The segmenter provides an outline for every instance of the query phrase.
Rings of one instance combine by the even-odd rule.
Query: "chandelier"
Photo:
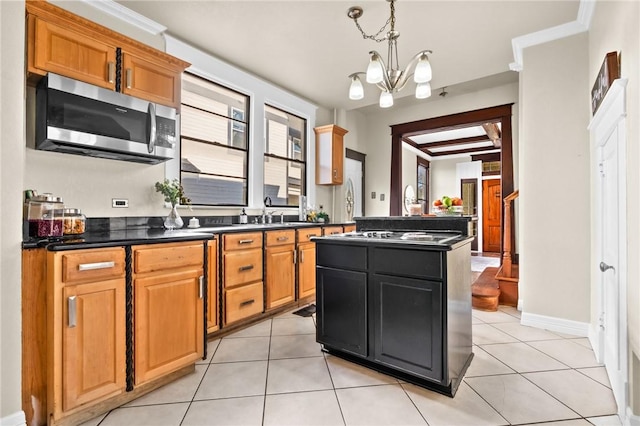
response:
[[[382,28],[375,35],[367,35],[363,30],[358,22],[363,13],[363,9],[358,6],[351,7],[348,11],[347,15],[354,20],[356,26],[364,38],[373,40],[379,43],[384,41],[388,41],[387,61],[386,65],[379,53],[374,50],[369,52],[370,60],[366,73],[366,83],[375,84],[381,91],[378,105],[383,108],[391,107],[394,101],[393,93],[398,92],[404,88],[411,76],[410,71],[414,66],[413,79],[416,84],[415,95],[417,99],[424,99],[431,96],[431,87],[429,82],[432,78],[432,71],[428,56],[433,51],[423,50],[414,56],[402,72],[399,68],[398,62],[397,41],[399,34],[395,29],[395,9],[394,4],[396,0],[387,0],[390,4],[390,17]],[[351,83],[349,91],[349,99],[358,100],[364,98],[364,91],[360,76],[364,72],[357,72],[350,75]],[[389,26],[389,30],[384,37],[377,38]]]

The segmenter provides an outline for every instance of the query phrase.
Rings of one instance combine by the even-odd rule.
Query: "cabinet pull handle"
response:
[[[301,248],[300,253],[300,263],[303,263],[304,261],[304,252]]]
[[[338,231],[334,231],[329,234],[332,235],[340,234],[340,232]]]
[[[252,239],[246,239],[244,240],[239,240],[238,244],[250,244],[254,242],[254,240]]]
[[[293,264],[296,264],[297,262],[297,252],[294,248],[293,253]]]
[[[307,234],[307,238],[315,237],[318,235],[314,233],[312,234]]]
[[[254,265],[248,265],[244,266],[241,266],[239,269],[239,271],[246,271],[250,270],[254,268]]]
[[[334,168],[333,173],[334,178],[337,178],[337,169],[335,169]]]
[[[132,71],[131,69],[127,69],[126,72],[126,87],[127,89],[131,89],[132,87]]]
[[[240,307],[241,307],[253,304],[255,301],[255,299],[249,299],[251,300],[244,301],[240,303]]]
[[[82,264],[79,265],[78,268],[79,271],[86,271],[90,270],[107,269],[112,268],[116,265],[114,261],[107,261],[105,262],[101,262]]]
[[[114,84],[115,80],[115,64],[113,61],[109,61],[111,62],[108,62],[108,81],[110,84]]]
[[[68,328],[72,328],[76,327],[77,318],[76,303],[76,296],[72,296],[68,297]]]
[[[278,241],[287,241],[289,238],[286,236],[280,236],[282,237],[278,237],[277,240]]]
[[[204,276],[200,276],[199,279],[199,298],[202,299],[203,299],[204,295]]]

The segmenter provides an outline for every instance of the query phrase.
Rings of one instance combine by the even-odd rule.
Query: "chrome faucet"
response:
[[[267,216],[266,207],[269,206],[269,208],[272,204],[272,199],[268,196],[267,195],[264,199],[264,203],[262,213],[262,223],[264,224],[268,222],[266,222]],[[267,223],[271,223],[272,221],[271,213],[270,213],[268,218],[269,222]]]

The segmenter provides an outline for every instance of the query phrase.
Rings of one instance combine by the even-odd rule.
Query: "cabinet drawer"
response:
[[[204,248],[202,243],[175,244],[163,244],[142,246],[134,247],[134,273],[145,273],[168,269],[181,268],[181,267],[192,266],[202,267],[204,256]]]
[[[356,225],[354,224],[350,224],[352,225],[345,225],[343,226],[343,230],[345,233],[352,232],[356,231]]]
[[[111,278],[124,277],[125,273],[125,255],[124,248],[114,248],[112,249],[100,249],[75,251],[71,253],[62,255],[62,280],[67,283],[99,281]]]
[[[226,324],[246,318],[263,312],[263,282],[256,283],[225,291],[225,312],[224,316]]]
[[[263,261],[261,249],[248,250],[225,253],[223,256],[223,276],[224,282],[223,284],[225,288],[231,287],[259,280],[262,280],[262,269]]]
[[[323,235],[333,235],[343,233],[343,227],[341,226],[327,226],[323,228]]]
[[[227,251],[230,250],[236,250],[254,248],[262,248],[262,232],[254,232],[252,233],[226,234],[223,235],[223,250]]]
[[[266,246],[269,247],[288,244],[295,244],[295,230],[279,230],[277,231],[270,231],[266,232]]]
[[[387,248],[375,247],[372,252],[371,263],[374,273],[395,275],[420,278],[444,279],[444,275],[443,256],[441,252],[420,250]]]
[[[299,243],[309,242],[311,237],[320,236],[322,235],[322,229],[319,227],[315,227],[311,228],[307,228],[299,229],[297,231],[298,244]]]
[[[363,246],[347,245],[336,244],[332,242],[318,241],[316,244],[316,260],[317,266],[323,266],[333,268],[363,271],[367,270],[367,247]]]

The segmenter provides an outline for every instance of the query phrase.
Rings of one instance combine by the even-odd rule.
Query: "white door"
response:
[[[351,221],[353,217],[362,217],[362,212],[364,188],[362,186],[362,162],[349,158],[345,158],[345,203],[345,215],[346,221]]]
[[[603,101],[590,126],[594,148],[592,152],[595,158],[593,174],[595,187],[594,213],[595,219],[594,259],[596,306],[598,310],[595,335],[592,340],[598,361],[604,364],[610,381],[621,419],[625,419],[628,400],[626,385],[628,372],[627,363],[627,326],[626,287],[627,283],[626,246],[627,237],[626,226],[626,169],[625,154],[626,150],[625,131],[625,82],[616,81]]]

